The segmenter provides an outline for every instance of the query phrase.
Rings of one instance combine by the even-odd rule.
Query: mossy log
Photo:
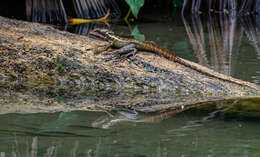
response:
[[[86,37],[57,30],[51,26],[8,19],[0,16],[0,113],[21,112],[19,113],[38,112],[69,111],[74,110],[99,110],[104,111],[123,108],[132,109],[142,112],[160,112],[181,107],[184,108],[189,105],[236,97],[260,96],[259,86],[246,82],[240,81],[248,86],[239,85],[206,76],[184,66],[148,52],[140,52],[134,58],[122,60],[115,58],[109,59],[105,53],[98,54],[94,54],[94,51],[107,45],[108,43],[95,40]]]

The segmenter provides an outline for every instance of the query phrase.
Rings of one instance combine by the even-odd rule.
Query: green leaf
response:
[[[130,7],[132,12],[136,19],[137,17],[138,19],[138,14],[140,9],[144,4],[144,0],[125,0]]]
[[[145,36],[139,32],[138,26],[135,26],[135,27],[132,32],[131,35],[135,37],[134,38],[138,40],[143,41],[145,40]]]

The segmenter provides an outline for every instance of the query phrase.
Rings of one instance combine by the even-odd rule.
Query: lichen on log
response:
[[[259,86],[249,83],[245,83],[250,86],[243,86],[206,76],[184,66],[148,52],[140,52],[133,58],[123,60],[111,59],[110,61],[104,53],[98,54],[92,53],[97,49],[107,46],[108,43],[91,39],[85,36],[81,36],[58,30],[47,25],[14,20],[0,17],[0,91],[3,95],[0,98],[0,110],[5,113],[12,112],[9,105],[25,104],[18,110],[25,113],[29,103],[29,107],[33,112],[54,111],[79,110],[108,110],[120,107],[131,108],[144,112],[149,112],[164,111],[179,104],[188,105],[223,98],[221,97],[260,96]],[[14,99],[10,98],[15,95]]]

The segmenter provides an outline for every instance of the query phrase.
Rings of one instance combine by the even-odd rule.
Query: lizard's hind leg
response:
[[[109,60],[113,60],[113,58],[116,58],[122,60],[120,59],[125,59],[130,57],[131,56],[135,56],[135,55],[137,52],[136,45],[134,44],[131,44],[127,45],[117,50],[110,52],[108,53],[110,54],[105,54],[110,56],[106,59],[109,61]]]
[[[134,56],[137,52],[136,45],[134,44],[130,44],[128,45],[127,45],[119,49],[112,52],[112,55],[116,56],[117,55],[127,58],[130,56]]]

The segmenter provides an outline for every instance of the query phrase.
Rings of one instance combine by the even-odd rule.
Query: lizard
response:
[[[121,54],[134,55],[137,53],[137,50],[144,51],[152,52],[160,56],[162,56],[171,61],[173,61],[182,65],[198,72],[207,76],[214,78],[231,83],[242,86],[246,86],[250,88],[258,89],[258,88],[255,84],[248,82],[239,80],[214,71],[208,68],[198,65],[195,63],[186,60],[180,57],[179,57],[169,50],[162,47],[150,41],[140,41],[133,38],[117,35],[114,32],[107,29],[95,29],[90,32],[90,35],[103,40],[109,42],[109,45],[104,49],[108,49],[110,47],[118,48],[120,49],[116,51],[121,55]]]

